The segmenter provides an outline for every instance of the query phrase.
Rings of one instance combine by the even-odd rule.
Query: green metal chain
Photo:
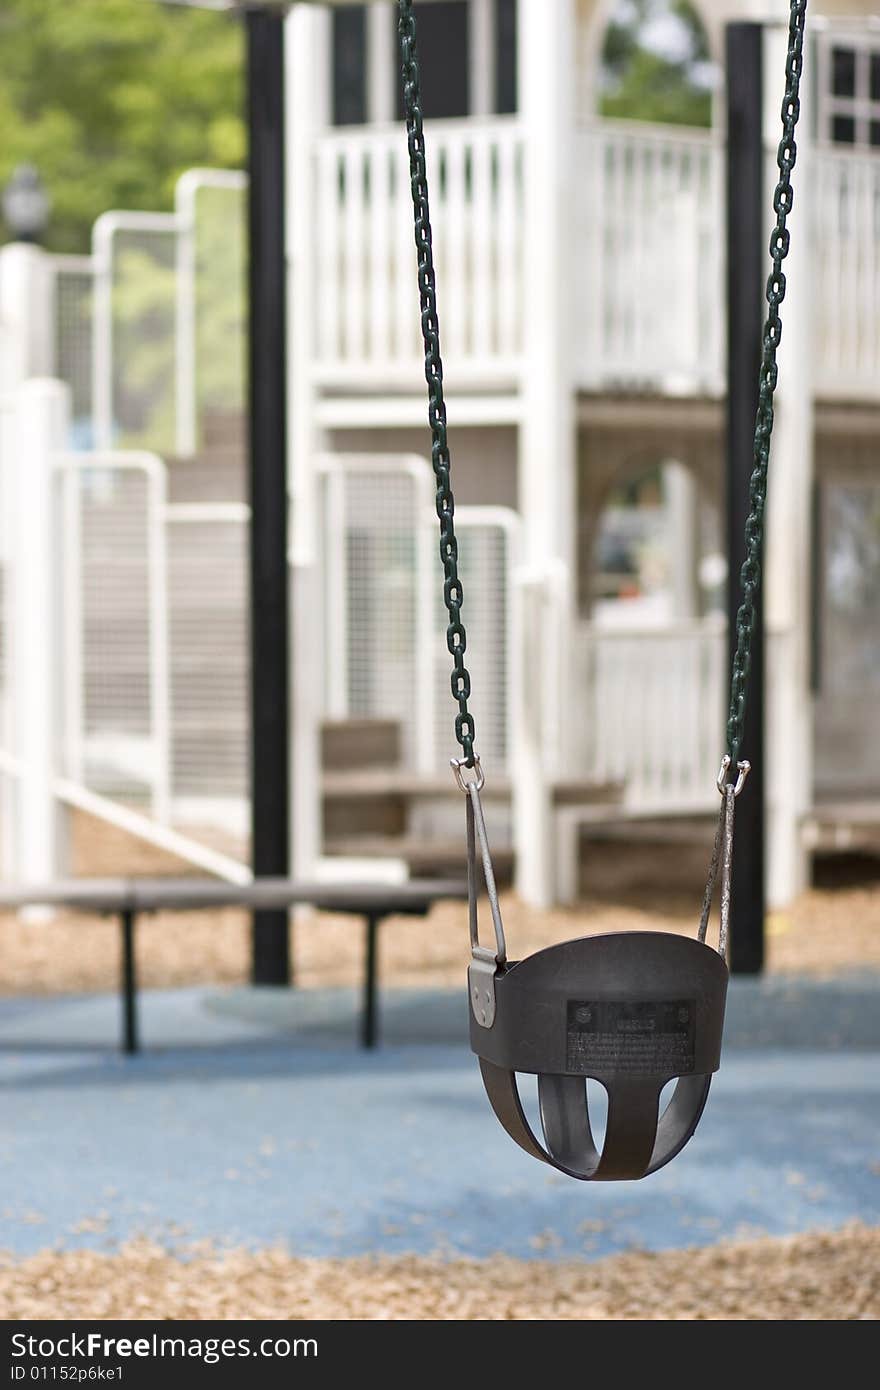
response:
[[[454,526],[454,502],[450,479],[450,458],[448,445],[430,218],[416,38],[416,24],[411,0],[399,0],[399,32],[402,69],[404,110],[408,143],[421,314],[421,326],[425,355],[425,375],[428,387],[428,415],[432,437],[432,461],[436,482],[436,508],[440,523],[440,553],[444,574],[444,601],[448,612],[447,645],[454,661],[450,687],[459,709],[454,729],[467,767],[474,767],[474,722],[467,703],[471,691],[470,676],[465,665],[466,633],[461,617],[463,591],[458,572],[458,549]]]
[[[789,251],[789,232],[785,224],[793,202],[791,175],[796,159],[795,131],[800,111],[799,89],[802,72],[804,31],[807,0],[790,0],[788,46],[785,72],[786,84],[781,113],[783,131],[777,154],[779,177],[772,202],[777,219],[769,240],[772,269],[765,288],[768,311],[764,327],[754,445],[754,465],[750,480],[750,512],[745,526],[746,558],[741,570],[742,601],[736,619],[737,644],[733,660],[727,736],[727,744],[734,778],[741,748],[756,613],[755,602],[760,585],[768,466],[774,416],[773,399],[778,375],[776,359],[782,328],[779,307],[785,295],[786,279],[781,266]]]

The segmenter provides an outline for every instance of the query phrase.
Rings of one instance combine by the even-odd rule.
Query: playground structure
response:
[[[494,843],[507,844],[519,888],[532,902],[575,896],[578,827],[603,816],[708,815],[723,735],[726,632],[701,566],[718,550],[723,383],[722,134],[595,120],[594,66],[599,17],[566,2],[551,33],[528,1],[519,7],[522,109],[430,122],[429,147],[447,378],[454,416],[459,521],[483,761],[492,770]],[[115,818],[233,881],[247,879],[247,706],[244,412],[244,178],[198,170],[181,179],[174,213],[109,213],[97,223],[90,257],[57,259],[20,245],[0,252],[2,335],[3,673],[3,785],[6,864],[35,880],[63,870],[63,834],[55,835],[57,802]],[[295,874],[305,876],[381,861],[398,878],[426,846],[457,842],[460,809],[448,784],[444,620],[430,575],[435,521],[425,443],[405,150],[375,61],[369,123],[331,126],[333,17],[300,6],[288,17],[289,53],[290,445]],[[871,448],[877,421],[877,156],[830,140],[819,101],[800,141],[799,217],[811,227],[787,269],[792,293],[775,446],[768,585],[770,901],[783,902],[803,883],[808,834],[822,823],[822,797],[846,802],[836,820],[868,815],[880,778],[869,727],[872,661],[843,568],[860,546],[859,518],[877,504]],[[599,519],[616,483],[647,465],[661,467],[671,569],[661,609],[596,599]],[[821,550],[812,571],[806,538],[815,506]],[[823,29],[812,39],[826,56],[848,30]],[[373,615],[381,604],[383,659],[373,663]],[[525,506],[540,521],[523,538],[518,515]],[[822,600],[818,631],[810,629],[810,593]],[[810,680],[819,683],[812,729]],[[349,739],[344,769],[333,750]]]

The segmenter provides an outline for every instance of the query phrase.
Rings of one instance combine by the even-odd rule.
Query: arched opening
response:
[[[720,516],[716,498],[710,496],[691,467],[673,457],[643,457],[630,460],[609,484],[597,512],[590,554],[592,559],[582,593],[590,620],[605,628],[661,628],[723,612],[726,565],[721,549]]]

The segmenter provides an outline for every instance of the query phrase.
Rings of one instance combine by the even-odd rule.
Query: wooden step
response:
[[[395,766],[345,768],[338,770],[325,770],[322,781],[324,800],[367,800],[374,798],[395,796],[410,801],[457,797],[462,795],[451,771],[448,776],[425,774]],[[557,807],[574,807],[595,808],[597,818],[601,818],[604,808],[614,808],[620,805],[624,787],[619,783],[602,783],[581,779],[556,783],[552,789],[553,804]],[[509,799],[512,790],[509,776],[491,775],[487,780],[481,796],[484,801]]]
[[[325,800],[367,800],[383,797],[395,797],[405,801],[430,800],[462,796],[450,769],[449,775],[422,775],[412,770],[393,766],[382,766],[325,771],[322,780],[322,789]],[[510,782],[505,776],[490,779],[484,788],[483,799],[504,799],[510,796]]]
[[[805,842],[811,850],[823,852],[842,852],[858,851],[872,853],[880,852],[880,800],[862,795],[818,801],[805,819],[803,825]]]
[[[339,720],[323,720],[321,730],[321,762],[326,775],[362,775],[369,771],[376,779],[372,794],[381,795],[389,793],[389,787],[382,783],[382,776],[397,771],[400,759],[400,725],[393,719],[348,718]]]
[[[465,869],[465,845],[463,836],[454,840],[429,839],[403,835],[395,837],[361,835],[331,839],[325,842],[324,851],[326,855],[362,858],[396,858],[404,861],[413,877],[461,878]],[[497,882],[502,886],[509,885],[513,878],[514,854],[512,847],[493,847],[492,856]]]

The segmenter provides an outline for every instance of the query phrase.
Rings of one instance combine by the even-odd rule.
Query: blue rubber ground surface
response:
[[[832,983],[734,981],[730,995],[724,1060],[696,1138],[668,1168],[642,1183],[587,1185],[565,1180],[526,1157],[503,1135],[488,1108],[466,1039],[462,994],[384,992],[384,1045],[369,1055],[355,1045],[356,999],[352,992],[178,991],[143,994],[144,1054],[128,1061],[115,1052],[119,1013],[115,997],[0,1001],[0,1247],[25,1252],[55,1244],[107,1247],[141,1233],[175,1245],[199,1237],[246,1245],[282,1244],[294,1252],[331,1255],[408,1251],[553,1257],[714,1242],[722,1236],[836,1227],[851,1219],[880,1221],[880,976],[861,976]]]

